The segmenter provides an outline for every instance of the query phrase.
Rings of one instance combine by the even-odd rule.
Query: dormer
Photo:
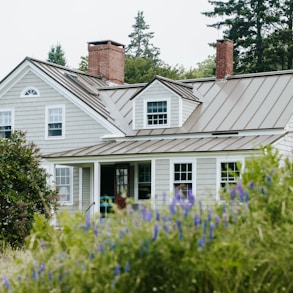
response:
[[[151,129],[166,128],[181,127],[190,115],[201,101],[194,95],[192,86],[184,83],[159,76],[156,76],[153,80],[132,97],[133,109],[133,130],[144,129]]]

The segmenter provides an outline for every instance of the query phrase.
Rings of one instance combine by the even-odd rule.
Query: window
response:
[[[12,111],[7,110],[5,111],[0,111],[0,138],[8,138],[11,136],[12,126]]]
[[[148,102],[147,103],[147,125],[150,126],[155,126],[166,125],[168,124],[167,115],[167,101],[150,101]]]
[[[237,162],[221,162],[221,180],[220,182],[221,188],[226,188],[227,185],[233,185],[237,184],[237,181],[240,176],[240,170],[238,169]]]
[[[53,137],[55,138],[59,138],[64,136],[64,109],[65,108],[57,106],[59,107],[51,107],[47,109],[47,122],[48,120],[47,127],[47,136],[51,138]]]
[[[22,97],[38,97],[40,96],[39,92],[36,88],[32,87],[27,87],[29,88],[26,88],[22,91],[21,96]]]
[[[175,191],[179,191],[181,195],[182,195],[187,198],[188,196],[188,192],[193,190],[192,189],[192,163],[175,163],[174,166],[174,185]]]
[[[141,200],[146,199],[150,199],[151,195],[151,165],[150,163],[148,164],[139,164],[138,167],[138,199]]]
[[[71,203],[72,201],[72,190],[71,186],[72,178],[72,171],[70,167],[56,167],[56,177],[55,175],[56,183],[56,189],[58,193],[59,197],[59,201],[65,203]]]

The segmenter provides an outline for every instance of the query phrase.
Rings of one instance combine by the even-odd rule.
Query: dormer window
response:
[[[167,101],[154,101],[152,102],[147,102],[147,125],[167,125]]]
[[[38,97],[40,96],[39,92],[36,88],[32,87],[28,87],[24,89],[21,94],[21,97]]]

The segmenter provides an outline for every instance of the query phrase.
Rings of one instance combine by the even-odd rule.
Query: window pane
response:
[[[177,164],[174,164],[174,184],[175,190],[179,191],[185,198],[188,196],[188,191],[193,189],[192,188],[192,164],[190,163],[181,163]]]
[[[71,200],[71,194],[70,177],[71,173],[70,172],[70,168],[66,167],[59,167],[61,168],[56,168],[56,189],[59,195],[59,200],[61,201],[70,202]]]
[[[162,125],[167,124],[167,102],[165,101],[160,101],[158,102],[148,102],[147,105],[147,121],[148,125]]]

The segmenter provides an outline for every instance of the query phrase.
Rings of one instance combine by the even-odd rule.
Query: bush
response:
[[[280,157],[270,148],[266,148],[262,158],[254,158],[246,163],[246,168],[236,188],[229,191],[233,197],[223,205],[205,208],[190,195],[189,201],[181,199],[177,193],[167,210],[152,210],[142,205],[138,211],[118,210],[108,218],[92,218],[83,214],[70,215],[65,213],[59,215],[59,221],[62,225],[62,230],[54,230],[42,216],[36,216],[31,235],[27,240],[27,248],[34,257],[34,261],[23,270],[18,272],[18,276],[5,276],[2,291],[31,292],[171,292],[244,292],[293,292],[293,263],[291,256],[293,245],[292,200],[292,162],[287,161],[280,167]]]
[[[56,193],[49,188],[47,184],[47,176],[44,171],[40,167],[40,156],[39,151],[34,144],[26,141],[24,133],[20,132],[16,132],[6,139],[0,139],[0,212],[1,210],[0,219],[0,241],[5,245],[9,245],[14,248],[22,246],[26,237],[28,236],[33,222],[35,213],[43,214],[48,218],[50,217],[51,209],[55,209],[57,201]]]

